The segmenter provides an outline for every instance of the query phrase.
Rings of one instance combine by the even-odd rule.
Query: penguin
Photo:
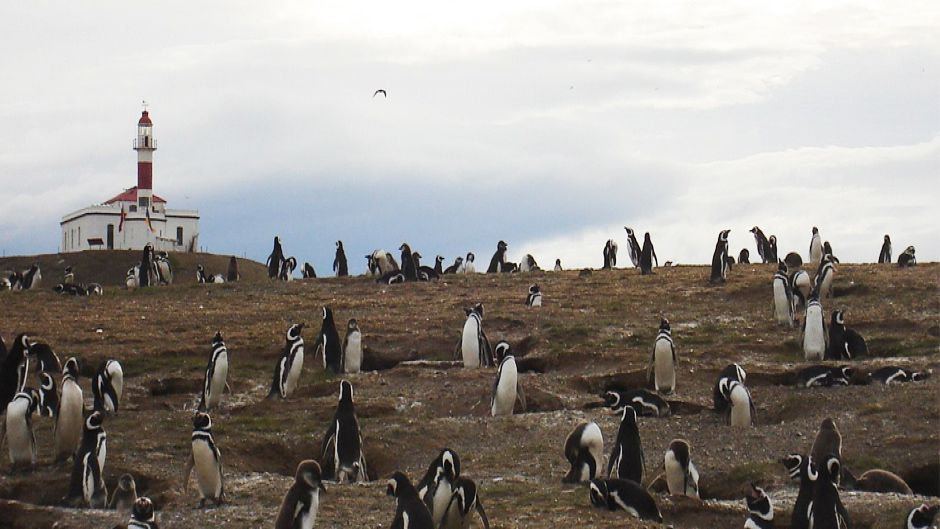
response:
[[[562,483],[576,483],[589,481],[600,477],[603,461],[604,443],[601,430],[595,422],[584,422],[575,427],[566,439],[564,450],[565,456],[570,465],[570,470],[562,479]]]
[[[323,357],[323,365],[324,369],[328,369],[335,374],[343,373],[343,345],[340,341],[337,329],[334,321],[332,309],[329,307],[323,307],[322,312],[322,322],[320,331],[315,345],[315,357],[322,353]]]
[[[669,494],[687,496],[698,498],[699,494],[698,482],[699,476],[698,472],[691,460],[691,448],[689,442],[683,439],[674,439],[670,443],[664,457],[665,475]]]
[[[273,249],[266,261],[266,265],[268,272],[269,279],[276,279],[279,277],[284,256],[279,237],[275,235]]]
[[[480,516],[484,529],[489,529],[489,522],[478,495],[478,489],[476,484],[473,480],[465,478],[458,478],[454,483],[452,496],[444,511],[442,520],[439,526],[440,529],[469,529],[472,519],[472,513],[474,509]]]
[[[326,488],[321,479],[321,469],[316,460],[304,460],[299,463],[296,470],[294,483],[290,487],[282,502],[275,524],[274,529],[314,529],[319,506],[319,496],[320,492],[326,493]]]
[[[41,371],[39,375],[41,383],[38,395],[39,398],[37,408],[40,416],[50,417],[54,417],[58,407],[58,394],[55,381],[51,375],[45,371]]]
[[[137,269],[137,282],[139,287],[143,288],[152,286],[156,281],[156,272],[153,257],[153,249],[152,245],[148,243],[143,248],[140,262]]]
[[[519,266],[513,262],[505,261],[501,263],[499,273],[514,273],[519,271]]]
[[[417,496],[425,505],[434,521],[435,517],[439,523],[442,518],[447,504],[451,498],[454,491],[453,486],[460,477],[461,464],[458,454],[449,448],[444,448],[431,462],[425,474],[417,486]]]
[[[784,324],[791,328],[794,322],[793,305],[793,299],[787,273],[787,265],[782,261],[778,261],[778,269],[773,278],[773,312],[775,320],[778,324]]]
[[[908,246],[903,253],[899,255],[897,265],[902,268],[907,267],[912,267],[916,265],[915,248],[914,246]]]
[[[305,325],[304,323],[292,324],[287,331],[285,346],[275,367],[272,384],[268,398],[279,397],[284,400],[289,397],[297,387],[300,375],[303,369],[304,355],[304,343],[301,333]]]
[[[892,250],[890,237],[887,233],[884,236],[884,241],[879,254],[878,261],[876,261],[880,264],[892,263]]]
[[[791,293],[794,298],[794,305],[805,310],[809,297],[812,292],[812,284],[808,273],[803,270],[796,270],[790,278],[790,287]],[[788,269],[792,268],[790,264],[785,262]]]
[[[371,254],[366,256],[371,274],[382,276],[394,271],[400,271],[399,266],[393,255],[383,250],[374,250]]]
[[[871,381],[876,381],[886,385],[907,382],[916,382],[924,380],[930,377],[932,373],[929,371],[921,372],[917,372],[899,367],[895,366],[886,366],[869,373],[868,376]]]
[[[837,487],[841,467],[840,458],[833,454],[827,454],[820,461],[818,468],[818,478],[816,479],[810,515],[810,528],[815,529],[848,529],[850,522],[847,512],[841,501]]]
[[[235,282],[239,281],[240,277],[239,269],[237,260],[235,256],[231,256],[229,262],[226,278],[227,282]]]
[[[650,236],[649,232],[646,232],[640,258],[640,262],[641,274],[644,275],[652,274],[653,262],[658,268],[658,260]]]
[[[769,241],[759,227],[754,226],[750,231],[754,236],[759,256],[760,256],[764,264],[775,261],[770,260],[770,254]]]
[[[472,252],[468,252],[461,267],[458,271],[458,273],[467,274],[472,274],[476,272],[474,261],[475,261],[475,256]]]
[[[502,271],[506,262],[505,255],[508,246],[506,242],[500,240],[497,245],[497,249],[490,261],[489,267],[487,268],[486,273],[498,273]]]
[[[142,286],[140,280],[139,275],[139,266],[135,266],[128,269],[126,274],[125,283],[125,287],[129,290],[133,290],[137,288]]]
[[[283,260],[278,277],[278,279],[284,281],[288,281],[288,282],[293,280],[293,272],[297,266],[297,261],[295,257],[291,256]]]
[[[103,427],[104,414],[100,411],[94,411],[84,419],[81,442],[78,448],[73,455],[73,467],[67,499],[68,503],[73,506],[91,506],[94,501],[94,508],[104,508],[107,502],[107,496],[102,478],[107,454],[107,435]]]
[[[818,475],[812,456],[796,454],[789,454],[781,460],[791,479],[799,482],[798,494],[791,515],[791,529],[810,529],[810,513],[815,485]]]
[[[320,460],[323,470],[322,478],[343,482],[368,481],[367,468],[364,450],[362,444],[362,437],[354,406],[353,395],[353,388],[350,382],[343,379],[340,383],[340,391],[339,400],[335,413],[321,445],[321,455]]]
[[[557,258],[555,262],[554,269],[552,269],[556,272],[559,272],[563,270],[562,267],[560,258]]]
[[[822,365],[815,365],[801,369],[797,375],[797,386],[802,388],[823,387],[829,387],[837,385],[849,386],[856,370],[847,366],[834,367]]]
[[[208,282],[208,280],[204,271],[204,268],[202,264],[197,264],[196,271],[196,278],[198,284],[204,284]]]
[[[443,270],[443,274],[446,275],[454,274],[458,273],[462,266],[464,261],[463,257],[458,256],[455,260],[454,263]]]
[[[444,258],[438,255],[436,258],[434,267],[420,265],[421,254],[418,252],[413,252],[413,258],[415,266],[418,272],[418,279],[422,281],[427,281],[439,279],[442,272],[438,271]]]
[[[172,266],[170,262],[168,252],[162,251],[157,253],[154,259],[154,268],[158,283],[164,285],[172,284],[173,276]]]
[[[659,332],[654,342],[647,372],[647,379],[653,381],[655,389],[659,393],[669,394],[674,393],[676,386],[676,370],[678,358],[671,334],[671,328],[668,319],[662,318],[660,323]]]
[[[183,472],[184,493],[188,491],[189,478],[194,468],[195,470],[197,486],[200,494],[200,508],[204,508],[207,500],[211,500],[215,506],[220,506],[224,501],[223,469],[220,452],[212,433],[212,424],[211,417],[203,412],[197,412],[192,419],[193,429],[191,440],[192,451]]]
[[[812,447],[811,452],[814,461],[825,461],[827,457],[831,454],[841,460],[842,454],[842,438],[838,428],[832,418],[826,418],[821,423]],[[835,476],[837,484],[840,476]]]
[[[905,529],[928,529],[933,527],[933,522],[938,513],[940,513],[940,505],[930,506],[926,504],[921,504],[920,506],[913,509],[907,514]]]
[[[9,351],[5,356],[1,365],[0,363],[0,411],[5,410],[9,402],[13,400],[14,396],[21,391],[22,387],[20,380],[20,368],[21,364],[28,362],[27,357],[29,349],[29,337],[25,334],[20,334],[14,340]]]
[[[82,456],[82,493],[83,505],[95,509],[102,509],[106,507],[107,501],[107,488],[103,478],[103,471],[93,453],[88,452]]]
[[[39,365],[38,368],[40,372],[55,373],[62,373],[61,363],[58,356],[47,343],[37,342],[34,343],[29,343],[28,350],[29,356],[37,360]]]
[[[101,411],[107,414],[117,413],[123,390],[123,370],[120,364],[117,360],[109,359],[103,361],[99,366],[94,378],[92,386],[94,397],[94,410]]]
[[[741,264],[750,264],[749,257],[749,251],[745,248],[744,248],[739,252],[738,261]]]
[[[376,279],[376,283],[385,284],[389,285],[396,284],[404,283],[406,279],[404,274],[398,271],[392,271]]]
[[[755,409],[751,395],[748,389],[743,383],[733,381],[728,384],[727,400],[730,404],[729,423],[732,427],[749,427],[753,425]]]
[[[17,393],[5,408],[5,428],[9,457],[14,470],[30,468],[36,465],[37,450],[35,437],[32,422],[32,415],[37,409],[39,398],[38,394],[34,389],[24,388],[22,392]]]
[[[814,289],[819,295],[820,300],[831,300],[833,296],[833,280],[836,270],[829,254],[824,254],[821,260],[815,279]]]
[[[22,286],[22,290],[31,290],[39,288],[41,281],[41,271],[38,264],[33,264],[27,271],[23,273]]]
[[[768,239],[768,248],[770,253],[768,257],[768,262],[774,262],[778,260],[778,256],[777,239],[775,235],[771,235]]]
[[[529,287],[527,296],[525,304],[528,307],[542,307],[542,294],[540,288],[538,284],[534,284]]]
[[[603,269],[613,269],[616,265],[616,258],[618,246],[611,238],[606,243],[603,252]]]
[[[391,529],[436,529],[427,506],[419,499],[417,491],[407,476],[397,470],[387,482],[387,495],[397,498],[397,506],[395,515],[391,525]]]
[[[469,368],[482,367],[488,367],[494,365],[492,353],[488,339],[483,331],[482,324],[484,309],[482,302],[470,308],[465,309],[467,319],[463,328],[460,346],[461,356],[465,367]]]
[[[526,254],[523,258],[521,264],[520,262],[519,271],[524,272],[528,272],[541,271],[541,269],[537,263],[534,257],[530,254]]]
[[[348,319],[346,333],[344,338],[342,347],[343,369],[344,373],[359,373],[361,369],[363,356],[362,341],[362,335],[356,319]]]
[[[744,525],[744,529],[774,529],[774,513],[773,504],[770,498],[763,489],[757,487],[751,482],[750,490],[746,496],[745,501],[748,512],[748,517]]]
[[[713,255],[710,281],[712,284],[723,283],[726,281],[728,269],[727,256],[728,258],[728,235],[731,230],[722,230],[719,234]]]
[[[823,250],[821,237],[818,228],[814,226],[812,229],[812,236],[809,251],[809,262],[816,264],[819,263],[823,255],[822,249]]]
[[[228,353],[220,331],[218,331],[211,341],[212,353],[205,373],[200,404],[197,411],[208,411],[218,407],[221,401],[223,392],[227,385],[228,361]]]
[[[348,276],[348,268],[347,259],[344,250],[342,241],[336,241],[336,247],[335,256],[333,264],[333,269],[337,276],[338,277],[344,277]]]
[[[727,397],[730,393],[730,384],[735,381],[743,385],[746,381],[746,373],[744,369],[737,364],[730,364],[723,369],[720,373],[713,388],[713,394],[714,410],[720,413],[728,410],[730,403]]]
[[[728,272],[731,272],[735,263],[735,260],[733,256],[729,255],[726,257]]]
[[[625,226],[624,228],[627,234],[628,242],[628,251],[631,261],[636,268],[640,268],[640,259],[642,252],[641,248],[637,240],[633,229]]]
[[[822,308],[815,290],[810,296],[806,309],[806,312],[802,324],[801,341],[805,361],[820,361],[824,359],[827,345],[827,333],[823,317]]]
[[[639,483],[626,479],[595,479],[590,482],[590,499],[593,506],[612,511],[622,510],[639,519],[662,522],[663,518],[653,498]]]
[[[519,381],[518,371],[515,359],[509,347],[508,342],[500,341],[495,348],[497,358],[499,358],[499,366],[492,390],[491,403],[491,416],[513,415],[516,400],[520,402],[522,412],[526,412],[526,404],[524,392]]]
[[[843,468],[842,473],[844,480],[844,488],[854,490],[882,493],[891,493],[903,495],[915,495],[909,485],[898,475],[886,470],[878,469],[872,469],[865,472],[859,477],[854,476],[847,468]]]
[[[133,505],[131,513],[131,519],[127,525],[127,529],[159,529],[159,525],[155,520],[154,508],[151,500],[146,497],[140,497]]]
[[[132,511],[138,499],[136,487],[136,483],[132,475],[124,473],[119,479],[117,486],[113,492],[107,508],[123,512],[127,512]]]
[[[302,270],[302,279],[312,279],[317,277],[314,267],[308,262],[304,262]]]
[[[604,405],[615,412],[621,412],[624,406],[632,406],[636,412],[638,416],[667,417],[671,412],[668,402],[660,396],[645,389],[640,388],[627,391],[609,390],[605,392],[603,396],[605,400]]]
[[[829,257],[830,261],[837,264],[841,261],[837,258],[834,254],[832,247],[829,241],[824,241],[823,246],[823,255]]]
[[[415,264],[412,250],[407,243],[403,243],[399,248],[401,252],[401,271],[404,276],[406,281],[418,281],[418,273]]]
[[[76,359],[72,357],[66,361],[61,386],[61,393],[55,418],[54,435],[54,458],[57,463],[67,460],[78,448],[82,438],[83,424],[84,420],[83,413],[84,409],[83,392],[78,382],[79,374],[79,367]]]
[[[844,310],[834,310],[832,314],[829,329],[829,341],[826,353],[826,360],[855,359],[860,356],[868,354],[868,350],[867,345],[864,339],[858,332],[853,329],[844,327]]]
[[[64,270],[63,284],[70,284],[74,283],[74,271],[73,266],[67,266]]]
[[[612,479],[616,478],[632,480],[637,483],[641,483],[644,469],[644,456],[638,428],[636,412],[632,406],[625,406],[616,439],[608,463],[608,477]]]

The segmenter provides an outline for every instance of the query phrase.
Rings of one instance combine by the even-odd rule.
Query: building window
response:
[[[133,213],[137,212],[137,206],[135,205],[130,205],[129,208],[129,212]]]
[[[79,225],[78,230],[78,238],[79,248],[81,245],[81,228]]]
[[[146,208],[149,207],[150,203],[149,201],[149,197],[139,197],[138,200],[138,206],[142,208]]]
[[[71,243],[70,245],[71,249],[74,249],[75,237],[75,230],[73,229],[71,230],[70,231],[70,235]]]
[[[180,246],[184,245],[183,244],[183,227],[177,227],[176,232],[176,244]]]
[[[63,252],[67,250],[68,250],[68,241],[67,232],[63,232],[63,243],[62,248]]]
[[[106,235],[107,239],[106,241],[108,250],[113,250],[114,246],[114,224],[107,224],[107,230]]]

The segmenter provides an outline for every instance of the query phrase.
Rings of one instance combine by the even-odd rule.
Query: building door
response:
[[[107,250],[113,250],[114,246],[114,224],[107,224]]]
[[[183,228],[181,227],[177,227],[176,233],[177,245],[182,246],[183,244]]]

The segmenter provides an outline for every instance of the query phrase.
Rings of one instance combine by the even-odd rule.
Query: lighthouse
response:
[[[199,225],[199,214],[197,210],[167,209],[167,201],[154,193],[154,165],[153,154],[157,147],[153,132],[153,122],[145,102],[144,108],[137,122],[136,135],[133,141],[133,149],[137,154],[137,185],[127,189],[100,204],[87,207],[65,215],[60,222],[62,233],[61,252],[70,252],[101,249],[116,249],[139,250],[149,243],[157,250],[172,251],[196,251],[198,247]]]

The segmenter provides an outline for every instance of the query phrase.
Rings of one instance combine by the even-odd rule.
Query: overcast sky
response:
[[[500,238],[509,242],[511,261],[530,251],[545,268],[560,257],[566,267],[599,266],[605,240],[615,238],[626,262],[624,224],[651,234],[661,262],[709,263],[719,229],[730,228],[732,252],[747,246],[756,257],[751,225],[778,236],[781,251],[807,252],[812,226],[817,226],[843,261],[874,261],[885,233],[891,234],[896,252],[915,244],[920,261],[940,259],[940,6],[939,2],[627,2],[621,1],[325,2],[307,1],[271,5],[267,2],[13,2],[0,8],[0,248],[6,255],[56,252],[60,240],[59,219],[67,212],[105,200],[136,183],[136,154],[131,149],[142,98],[149,102],[159,149],[155,154],[154,188],[172,207],[200,209],[202,245],[211,251],[265,260],[274,234],[281,234],[286,252],[328,273],[336,239],[344,239],[353,272],[362,270],[366,252],[408,242],[431,262],[436,253],[452,259],[472,249],[484,267]]]

